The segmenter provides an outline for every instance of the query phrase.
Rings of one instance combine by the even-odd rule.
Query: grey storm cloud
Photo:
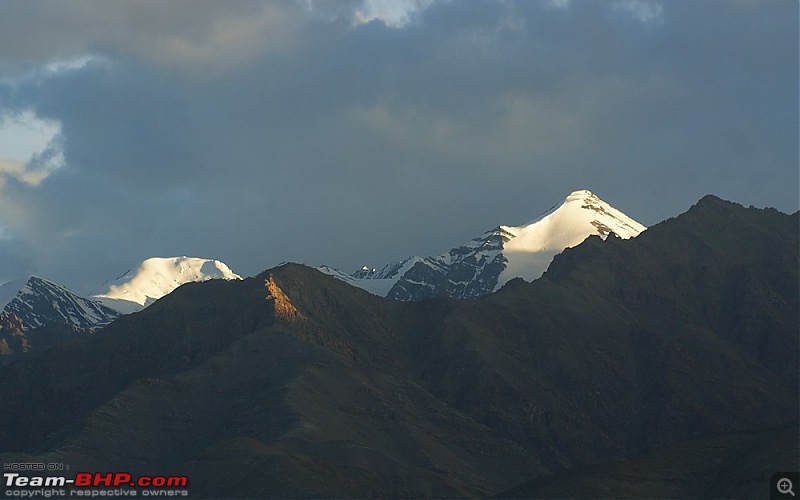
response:
[[[165,68],[175,67],[179,70],[228,68],[265,52],[279,51],[290,42],[295,30],[303,20],[297,15],[303,10],[296,1],[253,1],[221,2],[213,0],[178,0],[166,3],[155,0],[123,0],[112,2],[93,0],[76,0],[49,4],[36,1],[13,3],[4,6],[4,15],[0,23],[1,34],[0,58],[3,64],[13,68],[90,53],[101,53],[117,60],[132,57]]]
[[[496,225],[525,223],[575,189],[588,188],[646,225],[677,214],[708,192],[743,203],[795,211],[798,204],[798,8],[796,3],[747,1],[665,2],[638,0],[610,2],[528,1],[306,2],[21,2],[8,4],[0,21],[0,113],[34,110],[39,117],[60,122],[64,164],[37,185],[11,180],[0,187],[0,280],[35,271],[85,291],[149,256],[184,255],[220,258],[241,274],[252,274],[285,260],[332,265],[349,270],[366,263],[376,265],[411,255],[439,253]],[[48,63],[81,60],[65,69],[46,70]]]

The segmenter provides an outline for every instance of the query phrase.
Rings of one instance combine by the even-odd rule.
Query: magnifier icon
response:
[[[777,481],[777,490],[782,494],[790,493],[795,498],[795,494],[792,489],[793,485],[791,481],[787,478],[782,478]]]

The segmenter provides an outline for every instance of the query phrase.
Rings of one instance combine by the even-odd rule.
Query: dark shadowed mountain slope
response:
[[[58,461],[89,470],[128,470],[135,473],[188,474],[193,497],[391,496],[487,496],[509,490],[515,485],[627,460],[640,464],[637,473],[647,477],[648,464],[680,457],[681,443],[798,426],[798,216],[748,208],[707,196],[685,214],[655,226],[633,240],[591,238],[557,258],[543,278],[532,283],[513,281],[497,293],[475,301],[435,300],[413,303],[387,301],[302,265],[285,265],[248,280],[185,285],[140,313],[123,317],[93,336],[64,343],[36,357],[0,368],[0,449],[4,460]],[[713,469],[721,474],[764,469],[768,456],[756,451],[748,455],[732,441],[725,441],[731,457],[747,458],[742,467]],[[635,490],[641,494],[658,496],[657,490]]]
[[[31,357],[43,352],[57,344],[81,336],[91,334],[92,329],[82,328],[63,322],[55,322],[32,329],[25,329],[21,319],[13,312],[0,311],[0,367],[24,357]]]
[[[34,276],[10,282],[0,286],[0,365],[5,365],[17,359],[34,356],[61,342],[91,333],[95,327],[107,324],[117,317],[120,313],[103,305],[96,301],[80,297],[62,285]]]
[[[574,468],[549,476],[545,476],[518,486],[500,494],[498,498],[757,498],[768,498],[770,493],[770,477],[778,471],[800,470],[800,434],[796,425],[784,428],[761,431],[716,435],[700,440],[686,441],[666,446],[662,449],[628,460]]]
[[[773,209],[747,209],[708,195],[686,213],[659,225],[657,231],[647,231],[630,246],[616,239],[605,245],[592,238],[586,245],[563,252],[547,273],[547,279],[578,294],[580,290],[603,290],[603,297],[592,297],[593,301],[630,315],[644,331],[679,334],[689,333],[698,328],[706,333],[694,339],[701,340],[712,334],[720,341],[751,356],[768,371],[796,388],[798,351],[797,315],[800,310],[798,295],[799,276],[798,243],[798,213],[788,216]],[[705,367],[720,359],[710,355],[697,363]]]

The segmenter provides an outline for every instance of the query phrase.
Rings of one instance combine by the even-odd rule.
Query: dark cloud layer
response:
[[[185,254],[220,258],[241,274],[253,274],[286,259],[352,269],[364,263],[376,265],[410,255],[439,253],[496,225],[525,223],[575,189],[588,188],[646,225],[679,213],[709,192],[742,203],[794,211],[798,206],[798,7],[794,1],[637,2],[433,2],[404,25],[351,22],[359,3],[291,2],[125,2],[13,3],[0,21],[0,108],[5,113],[32,108],[40,117],[59,121],[66,165],[37,185],[9,181],[0,187],[0,280],[35,271],[85,291],[148,256]],[[88,55],[93,58],[83,66],[55,71],[41,70],[45,63]],[[24,38],[24,33],[44,30],[48,36]]]

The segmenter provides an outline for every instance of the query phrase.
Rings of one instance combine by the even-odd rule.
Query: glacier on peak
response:
[[[505,268],[499,277],[496,289],[517,276],[528,281],[540,278],[555,255],[582,242],[591,235],[597,235],[604,239],[612,232],[624,239],[635,237],[647,228],[629,217],[587,190],[573,191],[561,205],[532,222],[522,226],[512,227],[504,226],[505,231],[514,236],[504,245],[503,253],[507,260]]]
[[[105,291],[92,295],[92,298],[123,313],[131,313],[142,309],[186,283],[218,279],[234,280],[242,278],[221,261],[202,258],[180,256],[182,257],[155,257],[147,259],[115,280],[104,284]]]

